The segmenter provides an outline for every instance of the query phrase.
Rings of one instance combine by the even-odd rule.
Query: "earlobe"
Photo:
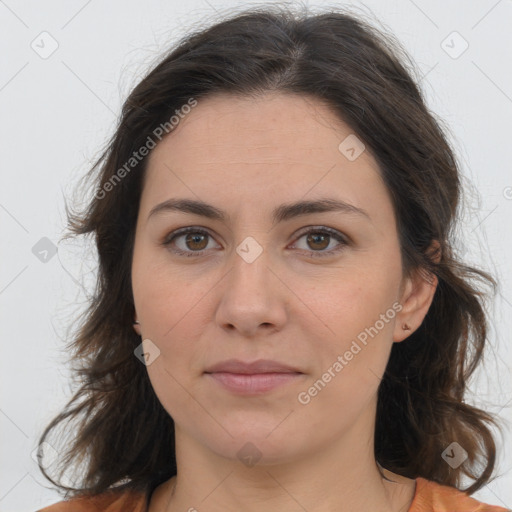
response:
[[[141,335],[140,325],[139,322],[137,320],[134,320],[133,325],[133,327],[136,332],[140,337]]]

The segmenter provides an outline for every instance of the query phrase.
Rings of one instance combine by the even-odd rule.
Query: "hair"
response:
[[[131,266],[136,222],[148,155],[127,171],[126,162],[157,133],[182,106],[216,94],[256,97],[270,93],[295,94],[325,103],[360,138],[377,162],[391,198],[396,219],[404,276],[417,272],[439,279],[433,301],[420,327],[404,343],[394,343],[379,389],[375,433],[375,460],[384,468],[410,478],[420,477],[459,488],[465,476],[474,481],[465,491],[471,494],[489,482],[495,465],[496,447],[491,427],[497,426],[496,418],[464,401],[468,380],[481,361],[488,334],[486,295],[473,281],[496,287],[496,281],[487,272],[461,262],[452,240],[459,207],[462,183],[458,164],[439,120],[430,113],[413,76],[414,64],[395,38],[360,18],[338,9],[315,14],[299,13],[281,6],[248,9],[183,37],[135,87],[124,103],[118,125],[102,153],[84,178],[98,190],[80,214],[67,209],[69,236],[94,235],[98,256],[98,271],[95,291],[68,346],[80,386],[63,410],[50,422],[39,439],[39,467],[47,479],[69,495],[96,495],[113,488],[149,492],[177,473],[174,439],[174,422],[158,400],[143,364],[133,355],[141,340],[132,327],[135,312],[131,282]],[[60,454],[57,466],[60,479],[67,469],[81,465],[80,479],[72,487],[54,479],[44,469],[40,455],[43,443],[64,421],[75,421],[75,436]],[[455,440],[469,454],[466,462],[455,469],[441,459],[442,452]],[[437,252],[431,251],[433,240],[439,243]]]

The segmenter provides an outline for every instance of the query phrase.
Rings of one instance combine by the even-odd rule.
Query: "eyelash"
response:
[[[314,228],[300,234],[297,240],[306,235],[312,234],[326,234],[330,236],[340,243],[340,244],[337,248],[326,251],[308,251],[312,257],[327,257],[339,252],[345,248],[349,243],[346,238],[337,231],[333,229],[321,226],[323,227]],[[201,228],[187,227],[173,232],[166,236],[161,245],[168,247],[178,237],[191,233],[200,234],[213,238],[209,232]],[[172,252],[187,257],[198,257],[203,255],[208,250],[194,251],[184,251],[180,249],[172,249]]]

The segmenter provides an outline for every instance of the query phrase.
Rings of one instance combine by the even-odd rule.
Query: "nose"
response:
[[[279,276],[279,270],[271,262],[267,252],[263,251],[253,261],[245,255],[242,247],[240,253],[233,254],[233,263],[217,289],[219,294],[219,300],[216,312],[216,323],[226,331],[236,331],[245,337],[254,337],[260,334],[276,332],[282,329],[287,319],[289,299],[292,293]]]

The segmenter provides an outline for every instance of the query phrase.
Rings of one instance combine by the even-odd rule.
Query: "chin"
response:
[[[204,442],[213,452],[222,457],[232,460],[237,460],[250,467],[256,465],[273,465],[291,462],[298,457],[306,444],[307,434],[303,437],[284,431],[277,433],[279,421],[270,430],[266,424],[262,426],[253,425],[249,428],[237,430],[231,424],[229,430],[232,437],[226,436],[221,439],[208,439]]]

